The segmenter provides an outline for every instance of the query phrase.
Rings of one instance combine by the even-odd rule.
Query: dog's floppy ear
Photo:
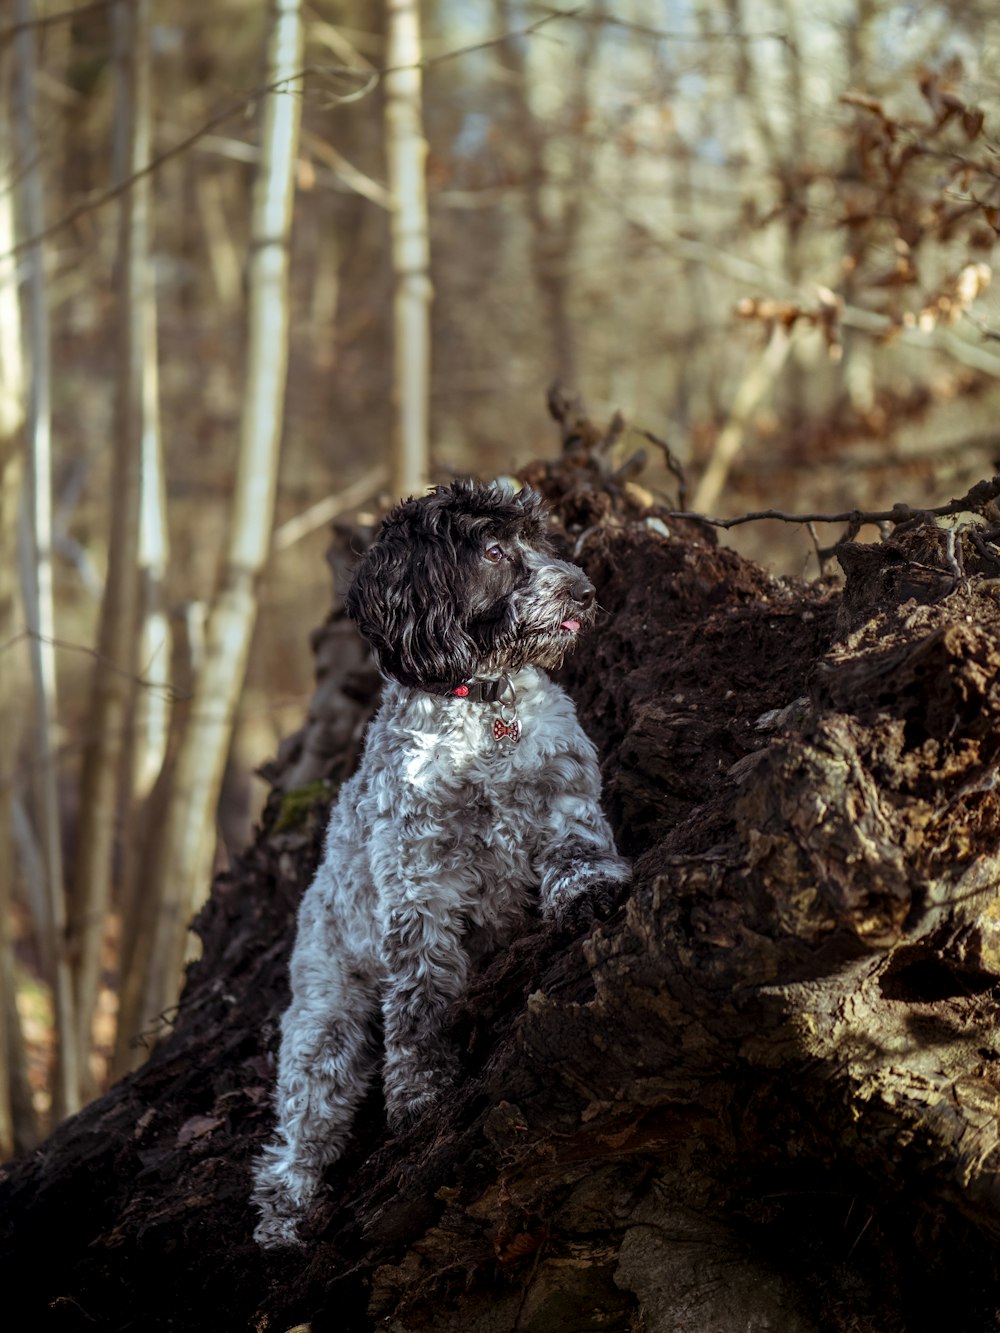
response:
[[[380,671],[407,686],[460,683],[475,674],[478,658],[474,643],[458,621],[457,612],[463,604],[455,552],[426,539],[425,535],[409,533],[387,520],[377,540],[362,559],[346,599],[346,609],[373,650]]]

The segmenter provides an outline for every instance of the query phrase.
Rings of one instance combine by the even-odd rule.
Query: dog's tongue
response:
[[[569,618],[561,622],[561,628],[574,633],[579,631],[580,627],[580,620]]]

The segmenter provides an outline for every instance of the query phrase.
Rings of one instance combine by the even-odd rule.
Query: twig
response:
[[[500,45],[511,39],[533,36],[549,23],[561,19],[576,19],[582,17],[584,12],[582,6],[568,10],[551,10],[525,28],[503,33],[497,37],[428,57],[413,65],[386,68],[379,71],[382,75],[404,69],[425,68],[468,54],[477,52]]]
[[[663,454],[665,465],[678,482],[678,502],[682,510],[687,507],[687,481],[685,471],[682,465],[667,442],[648,430],[642,429],[639,433],[649,442],[661,450]]]
[[[963,318],[972,324],[980,333],[984,341],[991,341],[1000,342],[1000,333],[989,326],[984,319],[967,309],[963,309],[961,313]]]
[[[615,27],[642,37],[677,42],[733,41],[739,43],[747,43],[770,40],[789,45],[788,33],[778,30],[766,30],[750,33],[743,33],[735,31],[695,32],[662,29],[603,13],[587,12],[582,9],[562,11],[547,6],[545,12],[552,18],[573,18],[582,23]]]
[[[346,187],[368,199],[379,206],[388,210],[392,208],[392,198],[386,186],[372,179],[344,157],[333,145],[313,132],[307,130],[302,134],[315,155],[327,163],[333,173]]]
[[[625,430],[625,419],[620,411],[615,411],[603,436],[597,443],[596,450],[599,454],[609,453],[619,441]]]
[[[337,494],[327,497],[279,526],[274,532],[272,540],[272,551],[284,550],[346,511],[356,508],[384,487],[388,481],[388,468],[384,465],[374,468],[353,484]]]
[[[812,521],[807,521],[806,526],[813,544],[815,554],[817,559],[819,576],[822,578],[825,573],[825,563],[829,552],[820,546],[818,535],[815,525]]]
[[[665,517],[697,521],[727,530],[753,521],[772,520],[801,524],[830,523],[847,523],[856,524],[889,522],[896,525],[926,516],[939,517],[979,508],[1000,496],[1000,473],[990,480],[976,483],[965,496],[937,507],[915,508],[903,503],[896,504],[890,510],[870,511],[855,509],[832,514],[826,513],[791,514],[777,509],[760,510],[729,518],[711,517],[695,511],[668,511]]]
[[[981,558],[994,565],[1000,570],[1000,552],[995,545],[984,540],[974,528],[970,526],[968,534],[972,544]]]
[[[188,693],[179,690],[160,681],[152,680],[127,670],[89,646],[69,641],[26,627],[0,645],[0,653],[6,653],[24,641],[37,642],[56,649],[73,652],[93,658],[99,665],[116,674],[151,692],[159,692],[164,699],[173,702],[185,701],[190,697]]]

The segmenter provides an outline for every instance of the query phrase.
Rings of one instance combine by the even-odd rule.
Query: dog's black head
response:
[[[556,558],[539,494],[526,490],[516,492],[502,485],[459,481],[435,489],[429,496],[400,503],[385,519],[375,542],[363,558],[346,599],[347,610],[369,642],[382,672],[408,686],[448,687],[482,674],[514,671],[529,664],[550,668],[558,666],[580,629],[594,619],[595,591],[580,568]]]

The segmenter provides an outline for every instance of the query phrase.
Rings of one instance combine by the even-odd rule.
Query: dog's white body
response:
[[[477,702],[390,682],[367,734],[360,770],[344,785],[331,815],[323,861],[301,904],[291,970],[292,1002],[283,1019],[277,1094],[278,1131],[256,1167],[255,1198],[263,1216],[255,1236],[265,1246],[297,1242],[297,1225],[316,1192],[323,1170],[345,1147],[355,1112],[379,1065],[372,1035],[381,1014],[384,1037],[382,1075],[390,1124],[399,1125],[423,1113],[447,1090],[455,1058],[440,1032],[444,1010],[465,991],[470,965],[523,930],[533,911],[560,922],[582,924],[609,905],[630,876],[599,805],[600,779],[595,748],[583,732],[569,696],[534,665],[511,672],[502,703]],[[509,728],[515,708],[519,735]]]

